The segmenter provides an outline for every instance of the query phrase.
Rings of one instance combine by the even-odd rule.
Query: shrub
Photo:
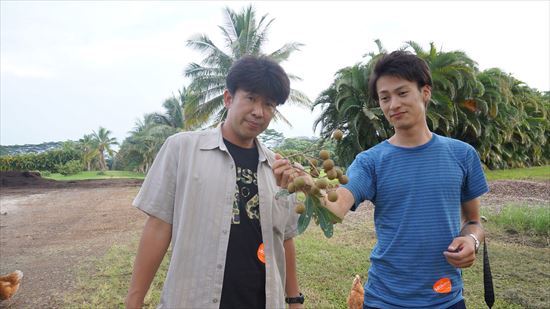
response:
[[[60,164],[56,165],[56,168],[59,173],[65,176],[77,174],[83,170],[83,166],[80,160],[71,160],[64,164]]]

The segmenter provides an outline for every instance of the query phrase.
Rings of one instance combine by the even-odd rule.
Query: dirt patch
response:
[[[4,185],[4,179],[9,179],[3,173],[0,194],[0,274],[8,273],[16,269],[22,270],[25,274],[20,292],[13,298],[0,304],[0,308],[61,308],[65,294],[70,292],[75,285],[77,268],[90,258],[102,256],[110,247],[116,244],[124,245],[138,236],[147,216],[130,205],[138,191],[141,180],[100,180],[67,182],[61,184],[33,176],[18,176],[28,178],[26,183],[18,185]],[[500,181],[490,183],[491,192],[482,197],[482,203],[491,207],[498,207],[511,202],[536,202],[545,205],[550,205],[549,188],[550,182]],[[352,222],[363,220],[372,220],[372,205],[360,209],[346,218],[346,227],[353,228]]]
[[[0,308],[61,308],[64,295],[75,286],[77,267],[82,266],[82,262],[94,257],[100,257],[113,245],[127,243],[129,239],[134,239],[143,226],[146,217],[142,212],[131,207],[131,203],[138,191],[141,181],[98,180],[92,181],[80,181],[63,184],[51,184],[38,178],[22,186],[1,187],[0,194],[0,273],[5,274],[17,269],[23,271],[24,275],[20,292],[11,299],[0,303]]]

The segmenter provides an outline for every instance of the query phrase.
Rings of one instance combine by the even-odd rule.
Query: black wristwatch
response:
[[[285,298],[285,302],[288,304],[303,304],[305,299],[303,294],[301,293],[299,293],[299,296],[295,297],[289,297]]]

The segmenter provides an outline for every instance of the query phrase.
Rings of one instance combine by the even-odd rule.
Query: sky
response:
[[[292,83],[291,87],[303,91],[312,101],[334,81],[334,74],[340,69],[366,60],[365,54],[378,51],[374,40],[379,39],[388,51],[400,48],[408,41],[415,41],[427,50],[431,41],[442,51],[461,50],[478,63],[479,70],[497,67],[534,88],[544,91],[550,90],[550,1],[286,1],[229,2],[185,1],[113,1],[105,2],[83,1],[0,1],[0,145],[33,144],[54,141],[77,140],[102,126],[110,130],[120,144],[145,113],[162,112],[162,102],[190,82],[182,73],[187,64],[201,61],[203,55],[187,46],[185,41],[197,34],[206,34],[220,47],[224,43],[218,26],[225,24],[225,6],[237,11],[252,3],[259,17],[268,14],[267,19],[273,19],[265,51],[270,53],[289,41],[306,44],[281,64],[287,72],[301,77],[302,81]],[[293,124],[273,123],[269,126],[289,137],[319,135],[320,128],[314,131],[312,125],[320,112],[286,104],[279,110]]]

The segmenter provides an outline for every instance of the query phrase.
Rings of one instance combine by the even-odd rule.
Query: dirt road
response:
[[[28,184],[22,187],[3,185],[0,191],[0,273],[4,274],[20,268],[25,274],[20,292],[13,298],[0,304],[0,308],[58,308],[62,305],[63,295],[75,285],[76,271],[89,257],[102,256],[113,244],[125,244],[139,233],[147,216],[130,206],[139,188],[140,181],[121,181],[107,180],[59,185],[55,184],[43,186]],[[483,197],[482,202],[491,207],[499,207],[509,200],[550,205],[550,182],[514,181],[500,181],[491,183],[491,193]],[[351,218],[346,224],[352,224],[355,218]]]

